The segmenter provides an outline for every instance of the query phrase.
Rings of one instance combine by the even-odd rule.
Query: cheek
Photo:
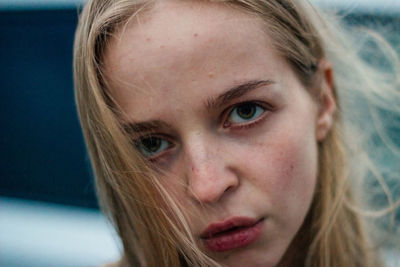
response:
[[[311,201],[315,185],[317,173],[317,151],[316,144],[308,133],[302,136],[287,134],[274,139],[273,143],[261,145],[253,150],[256,154],[253,158],[257,159],[257,166],[253,169],[260,170],[253,177],[259,177],[253,181],[266,193],[271,205],[284,209],[296,209],[301,205],[308,206]]]

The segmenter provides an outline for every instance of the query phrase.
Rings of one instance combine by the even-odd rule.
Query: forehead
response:
[[[213,3],[206,1],[162,0],[164,1],[157,1],[154,7],[150,10],[144,12],[140,12],[130,19],[128,23],[119,28],[111,39],[106,51],[106,59],[107,63],[115,63],[118,61],[123,64],[130,61],[125,57],[130,55],[132,51],[137,55],[143,54],[148,52],[152,53],[156,56],[160,56],[164,53],[173,51],[181,54],[202,48],[206,48],[213,43],[224,40],[227,37],[231,37],[233,28],[236,33],[240,33],[240,40],[251,36],[245,33],[251,28],[260,29],[259,25],[259,21],[257,17],[246,14],[238,10],[221,3]],[[158,61],[164,61],[163,57]]]
[[[265,47],[270,47],[268,37],[263,30],[262,23],[258,17],[249,15],[220,3],[212,3],[201,1],[169,1],[158,1],[153,9],[140,14],[133,18],[125,27],[121,27],[110,41],[105,54],[105,67],[109,89],[119,105],[129,114],[137,110],[144,100],[149,101],[156,101],[162,99],[176,99],[186,93],[190,94],[191,98],[198,99],[201,94],[207,93],[206,89],[226,88],[241,80],[252,79],[247,75],[255,75],[262,64],[270,64],[275,60],[272,55],[265,55],[265,58],[259,59],[260,53],[264,53]],[[190,90],[194,88],[199,90]]]

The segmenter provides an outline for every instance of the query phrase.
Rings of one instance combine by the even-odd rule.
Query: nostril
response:
[[[227,187],[224,192],[224,193],[228,193],[228,192],[233,190],[234,186],[230,185],[232,186]]]

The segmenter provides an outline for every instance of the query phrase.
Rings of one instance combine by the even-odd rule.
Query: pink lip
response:
[[[257,220],[245,217],[235,217],[225,221],[221,223],[212,223],[201,233],[200,237],[204,240],[206,247],[212,251],[219,252],[230,250],[247,246],[254,242],[258,239],[262,232],[262,228],[264,219]]]

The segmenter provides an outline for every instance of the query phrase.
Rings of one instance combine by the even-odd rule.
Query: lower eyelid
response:
[[[144,152],[142,152],[140,147],[142,144],[142,140],[148,138],[157,138],[165,142],[167,142],[167,147],[155,155],[162,154],[163,152],[163,151],[167,150],[174,144],[170,140],[164,137],[160,137],[160,136],[155,135],[153,136],[146,136],[140,137],[133,141],[133,143],[136,147],[139,153],[143,155],[146,158],[150,158],[153,156],[146,156]]]
[[[266,113],[271,111],[272,109],[272,107],[262,103],[254,102],[250,101],[246,101],[235,105],[233,108],[229,109],[229,112],[227,112],[227,115],[225,119],[224,118],[223,128],[229,128],[227,127],[235,128],[240,127],[251,124],[256,123],[257,123],[259,119],[263,119],[262,118],[265,114]],[[229,116],[234,110],[236,108],[242,105],[247,103],[253,104],[263,109],[263,111],[257,118],[247,121],[249,122],[237,123],[233,123],[228,120]]]
[[[264,111],[260,116],[253,120],[246,123],[234,124],[232,124],[229,126],[225,128],[230,128],[234,130],[239,130],[243,129],[250,128],[257,125],[262,122],[262,121],[266,119],[267,114],[265,114],[270,112],[268,110],[264,110]]]

